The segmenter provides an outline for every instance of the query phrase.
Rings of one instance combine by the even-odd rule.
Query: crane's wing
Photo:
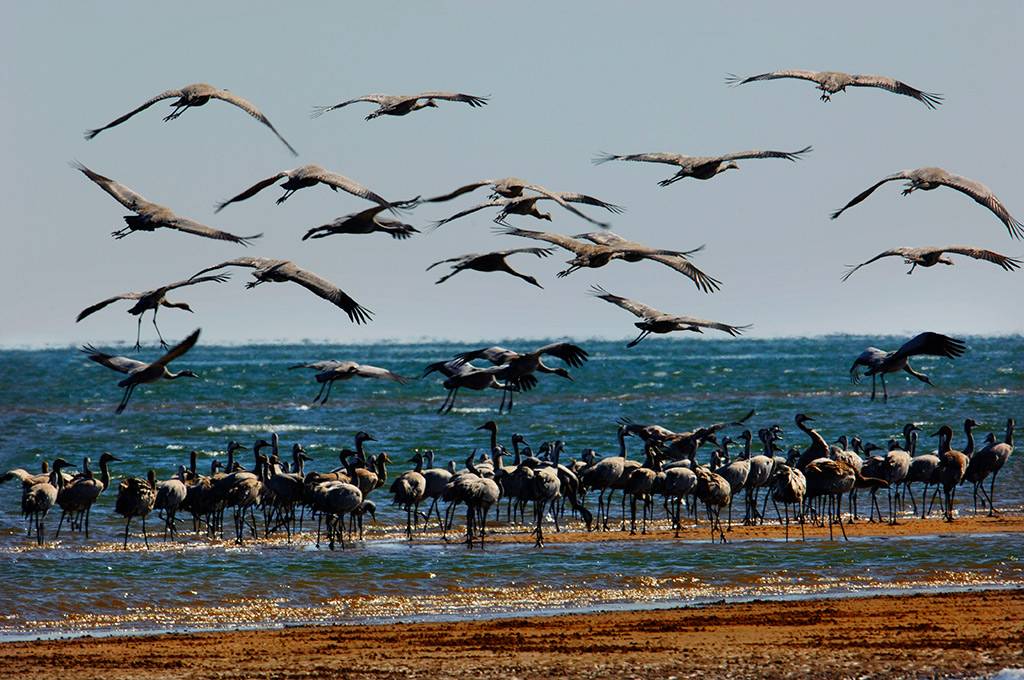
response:
[[[965,350],[965,345],[964,341],[956,339],[934,332],[925,332],[916,336],[900,347],[892,358],[890,363],[893,363],[904,357],[925,354],[946,357],[952,359],[962,356]]]
[[[547,192],[539,196],[523,196],[509,200],[504,204],[504,208],[496,221],[500,220],[510,214],[515,205],[525,202],[535,201],[539,198],[551,198],[568,210],[580,217],[602,228],[609,228],[610,224],[593,219],[568,203],[570,202],[590,204],[604,208],[614,213],[621,213],[624,209],[619,206],[610,204],[590,196],[571,192]]]
[[[489,98],[460,93],[450,92],[424,92],[415,96],[416,99],[438,99],[468,103],[471,107],[477,107],[485,105]]]
[[[258,269],[263,269],[288,262],[284,260],[277,260],[253,256],[244,256],[227,261],[208,267],[198,272],[190,278],[194,279],[207,272],[216,270],[228,266],[243,266]]]
[[[281,266],[280,273],[292,281],[304,287],[320,297],[331,302],[345,311],[352,322],[359,324],[370,322],[372,312],[360,305],[337,286],[316,274],[307,270],[293,265],[289,266]]]
[[[460,218],[487,207],[496,206],[508,206],[509,199],[499,199],[485,202],[459,212],[447,218],[432,223],[427,229],[428,232],[432,231],[445,224],[456,219]]]
[[[609,154],[600,152],[592,161],[595,165],[615,160],[632,161],[651,162],[669,164],[679,166],[684,165],[691,157],[680,154],[661,152],[640,153],[636,154],[620,155]]]
[[[757,81],[785,78],[794,78],[808,80],[817,82],[818,76],[818,72],[805,70],[779,70],[745,78],[731,74],[727,74],[726,82],[731,86]]]
[[[189,279],[184,280],[172,283],[151,291],[126,293],[121,295],[114,296],[91,306],[82,311],[76,318],[76,322],[80,321],[90,315],[119,300],[126,299],[137,300],[161,290],[165,292],[181,287],[203,282],[210,281],[222,282],[230,278],[230,274],[219,274],[219,275]]]
[[[885,183],[890,181],[909,178],[910,171],[904,170],[885,177],[855,197],[842,208],[831,214],[831,219],[835,219],[843,212],[847,209],[859,203],[865,199],[880,186]]]
[[[468,370],[472,368],[469,364],[460,363],[456,360],[446,360],[429,364],[423,370],[422,378],[434,372],[439,372],[448,377],[452,377],[458,373],[463,369]]]
[[[573,252],[578,252],[579,247],[584,244],[573,238],[559,234],[527,230],[513,227],[504,226],[495,228],[494,232],[549,242]]]
[[[509,256],[513,254],[524,253],[536,255],[538,257],[546,257],[554,252],[554,248],[540,248],[527,247],[491,252],[490,255],[505,257]]]
[[[130,373],[133,371],[145,367],[147,363],[130,358],[112,355],[100,352],[90,345],[85,345],[80,349],[89,359],[114,370],[126,374]]]
[[[875,347],[867,347],[855,360],[849,371],[852,384],[858,384],[861,378],[860,367],[864,367],[868,369],[869,373],[874,368],[880,365],[887,357],[888,353]]]
[[[588,353],[578,346],[567,342],[550,343],[533,351],[533,353],[551,355],[563,360],[571,367],[578,367],[588,360]]]
[[[589,292],[593,295],[618,306],[630,312],[640,318],[652,318],[662,315],[662,312],[648,305],[610,293],[595,283]]]
[[[472,191],[480,187],[490,185],[494,183],[494,180],[484,180],[464,185],[447,194],[428,199],[424,199],[424,202],[441,202],[450,200],[461,195]]]
[[[403,385],[408,384],[410,379],[383,368],[374,366],[357,364],[355,368],[355,373],[362,377],[394,381]]]
[[[172,361],[188,352],[195,344],[200,334],[200,329],[197,329],[181,342],[173,347],[163,356],[150,364],[150,366],[165,366]]]
[[[640,243],[627,240],[613,232],[607,231],[605,232],[593,232],[574,235],[573,238],[580,239],[587,239],[596,244],[625,249],[631,249],[639,251],[648,251],[657,253],[682,257],[687,257],[702,251],[707,246],[703,244],[693,249],[685,251],[672,251],[661,249],[652,249]]]
[[[718,161],[728,161],[744,159],[767,158],[780,158],[795,161],[802,155],[812,151],[812,146],[808,146],[800,150],[792,152],[766,150],[754,150],[730,153],[718,157]]]
[[[370,102],[382,105],[394,100],[394,96],[381,94],[371,94],[352,99],[330,106],[316,106],[311,113],[311,118],[316,118],[329,111],[336,109],[358,102]]]
[[[212,96],[232,104],[240,108],[272,130],[274,133],[285,145],[293,155],[297,156],[298,154],[295,150],[278,132],[266,117],[253,105],[243,98],[234,94],[227,90],[219,89],[210,96]]]
[[[339,174],[326,171],[315,175],[321,182],[334,188],[341,189],[356,196],[373,201],[386,208],[393,208],[392,204],[377,194],[366,187],[351,179]]]
[[[481,358],[495,365],[502,365],[521,355],[519,353],[497,346],[492,346],[483,349],[456,354],[454,361],[458,361],[459,365]]]
[[[705,328],[709,328],[725,332],[735,337],[751,327],[750,325],[736,326],[723,323],[711,320],[686,316],[664,315],[661,318],[668,321],[672,321],[681,325],[694,326]]]
[[[194,277],[169,284],[162,287],[166,291],[173,290],[182,287],[205,282],[216,282],[220,283],[230,279],[230,273],[223,273],[216,275],[196,278]]]
[[[111,179],[92,171],[78,161],[71,166],[79,170],[106,192],[127,208],[139,214],[145,213],[158,206],[125,186]]]
[[[692,279],[697,287],[703,292],[708,293],[714,292],[720,288],[720,281],[704,273],[685,258],[674,254],[662,254],[658,252],[648,253],[642,252],[643,257],[663,264],[670,267]]]
[[[288,171],[283,171],[259,182],[237,195],[227,200],[217,203],[215,207],[215,212],[218,212],[231,203],[241,201],[250,198],[260,191],[271,185],[279,179],[288,176]]]
[[[75,321],[77,322],[115,302],[124,299],[138,300],[149,293],[144,292],[142,293],[135,292],[114,296],[88,307],[78,314]]]
[[[932,109],[942,103],[943,95],[925,92],[890,77],[869,75],[853,75],[851,86],[865,86],[882,88],[894,93],[909,96],[916,99]]]
[[[175,215],[173,218],[160,221],[161,226],[213,239],[230,241],[244,245],[249,245],[251,240],[262,237],[263,233],[247,236],[238,236],[225,231],[218,230],[195,221]]]
[[[957,175],[947,173],[941,183],[968,195],[997,215],[1007,228],[1011,236],[1019,239],[1024,238],[1024,225],[1010,215],[1007,209],[991,191],[988,187],[976,181]]]
[[[305,368],[313,369],[319,372],[324,372],[332,370],[345,363],[337,360],[323,360],[325,361],[311,362],[304,362],[287,367],[290,369]]]
[[[588,195],[572,192],[550,192],[546,195],[557,200],[580,203],[597,206],[616,214],[620,214],[626,210],[623,207],[606,202]],[[569,206],[570,210],[573,207]]]
[[[137,108],[106,125],[100,128],[85,131],[85,138],[88,140],[92,139],[102,131],[118,125],[126,121],[133,116],[142,111],[148,108],[157,102],[166,99],[174,97],[182,97],[182,89],[172,89],[164,92],[152,98]]]
[[[891,256],[903,256],[908,252],[913,249],[905,247],[898,247],[887,250],[860,264],[856,265],[845,265],[849,268],[843,276],[841,280],[844,281],[848,279],[854,272],[860,268],[884,257]]]
[[[438,265],[450,262],[463,262],[472,260],[482,255],[478,253],[473,253],[471,254],[467,254],[441,260],[434,263],[427,267],[425,271],[428,271]]]
[[[941,249],[945,252],[958,254],[968,256],[976,259],[989,261],[994,263],[1001,267],[1005,270],[1010,271],[1020,267],[1021,259],[1006,256],[987,250],[972,247],[962,246],[952,246]]]

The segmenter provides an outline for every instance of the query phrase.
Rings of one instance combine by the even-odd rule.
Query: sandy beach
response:
[[[369,626],[327,626],[203,633],[79,638],[8,643],[0,646],[0,676],[15,678],[282,678],[305,677],[372,678],[603,678],[914,678],[971,677],[1024,666],[1024,590],[982,590],[970,592],[914,594],[709,604],[695,607],[437,623],[403,623]],[[955,532],[1024,532],[1024,517],[964,517],[950,524],[937,520],[911,521],[892,526],[861,521],[847,526],[849,535],[948,535]],[[627,531],[602,533],[550,532],[546,540],[671,540],[671,532],[659,531],[629,538]],[[777,536],[781,527],[734,528],[733,539]],[[827,540],[827,528],[808,531],[809,540]],[[502,541],[532,540],[525,534],[491,536]]]
[[[18,642],[0,646],[0,676],[12,678],[150,678],[603,678],[876,678],[969,677],[1024,665],[1024,594],[1020,591],[987,591],[971,593],[891,596],[777,602],[724,603],[692,608],[502,619],[477,622],[399,624],[376,626],[301,627],[273,630]]]

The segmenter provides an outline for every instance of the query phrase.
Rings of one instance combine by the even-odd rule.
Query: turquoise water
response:
[[[83,633],[145,632],[302,623],[447,619],[705,602],[725,598],[779,597],[1024,586],[1024,538],[1014,534],[928,536],[919,538],[854,538],[850,542],[749,540],[710,545],[704,524],[671,544],[616,541],[573,544],[494,544],[473,552],[458,544],[401,540],[404,513],[392,507],[384,488],[372,494],[380,510],[364,541],[345,551],[316,549],[310,523],[292,544],[278,538],[239,546],[182,531],[178,542],[162,542],[158,518],[150,516],[150,550],[144,549],[136,521],[128,550],[121,549],[124,522],[112,512],[117,479],[154,470],[167,478],[196,450],[204,473],[232,439],[246,445],[275,431],[286,448],[299,441],[313,459],[306,469],[329,470],[360,429],[377,437],[368,450],[389,452],[394,476],[407,469],[411,453],[432,449],[440,465],[488,447],[487,434],[475,428],[493,418],[503,444],[517,431],[532,445],[561,438],[571,458],[588,446],[603,455],[616,453],[616,420],[623,417],[680,431],[741,416],[754,407],[751,430],[779,422],[786,434],[783,445],[805,448],[809,440],[792,425],[795,413],[807,413],[827,441],[855,434],[884,446],[910,420],[923,427],[922,447],[935,448],[933,434],[942,423],[954,426],[954,447],[963,445],[962,422],[969,415],[1002,439],[1008,416],[1020,422],[1024,404],[1024,338],[968,338],[968,353],[958,361],[920,356],[913,366],[931,377],[936,387],[890,375],[890,403],[868,401],[870,385],[851,386],[847,372],[854,358],[868,345],[895,348],[906,338],[831,337],[773,340],[650,340],[629,351],[621,343],[577,341],[591,357],[569,380],[544,375],[536,389],[518,396],[513,414],[496,414],[500,393],[462,391],[451,414],[436,413],[446,394],[435,375],[406,385],[358,379],[337,383],[326,406],[310,406],[318,388],[311,370],[287,370],[294,363],[326,359],[355,360],[417,378],[427,364],[476,347],[444,344],[361,346],[315,345],[216,347],[199,345],[171,368],[190,368],[202,376],[138,388],[124,414],[116,416],[118,376],[69,349],[0,351],[0,470],[21,467],[33,471],[59,455],[75,463],[108,450],[124,460],[113,467],[115,482],[93,510],[90,539],[65,531],[52,541],[59,513],[48,516],[43,548],[27,538],[16,483],[0,485],[0,572],[8,585],[0,609],[0,639]],[[1014,453],[995,486],[997,508],[1012,514],[1024,513],[1024,465]],[[501,345],[524,350],[543,344],[510,340]],[[972,513],[966,486],[956,512]],[[496,531],[523,532],[521,527],[496,527]],[[668,526],[659,507],[656,521]],[[136,356],[129,346],[117,352]]]

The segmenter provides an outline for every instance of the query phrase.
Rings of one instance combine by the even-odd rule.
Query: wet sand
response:
[[[87,678],[404,678],[765,678],[917,678],[966,677],[1024,666],[1024,590],[967,593],[717,604],[693,608],[503,619],[478,622],[399,624],[375,626],[300,627],[276,630],[102,638],[10,643],[0,646],[0,677],[76,680]]]
[[[48,640],[0,644],[0,677],[29,679],[142,678],[589,678],[919,678],[968,677],[1024,666],[1024,589],[951,593],[712,604],[695,607],[459,622],[285,628],[272,630]],[[963,517],[952,523],[935,520],[907,520],[895,526],[861,521],[846,526],[848,535],[946,535],[963,532],[1019,532],[1024,540],[1024,516]],[[670,531],[658,530],[641,537],[624,532],[545,532],[547,542],[586,540],[675,540]],[[782,527],[735,527],[730,539],[781,537]],[[533,542],[528,533],[498,534],[487,540]],[[828,527],[808,528],[808,540],[828,540]],[[690,541],[706,535],[707,525],[683,533]]]
[[[803,529],[807,541],[830,540],[830,530],[834,540],[843,540],[844,531],[849,538],[868,536],[937,536],[970,533],[995,533],[1020,532],[1024,543],[1024,515],[1000,515],[989,517],[983,514],[960,516],[951,523],[937,517],[935,512],[927,519],[901,517],[896,524],[860,519],[852,523],[846,522],[841,526],[837,523],[830,528],[828,524],[818,525],[806,524]],[[677,540],[674,530],[664,529],[665,521],[651,526],[645,534],[641,534],[641,522],[636,523],[636,535],[624,530],[586,532],[577,520],[568,531],[556,532],[550,523],[545,522],[543,534],[545,543],[601,541],[672,540],[711,541],[710,525],[703,516],[699,525],[693,525],[692,521],[682,529]],[[730,528],[723,513],[722,525],[727,540],[785,539],[787,531],[786,527],[777,523],[749,526],[743,526],[741,512]],[[517,526],[504,533],[499,526],[494,534],[488,534],[486,541],[534,544],[536,538],[522,527]],[[794,521],[788,528],[789,541],[801,540],[801,526]],[[449,534],[449,540],[454,541],[464,537],[464,527],[458,527]],[[611,526],[620,527],[620,519],[613,515]],[[374,534],[371,528],[367,533],[367,539],[372,541]],[[431,539],[439,539],[440,533],[433,533]],[[716,531],[715,540],[720,540]]]

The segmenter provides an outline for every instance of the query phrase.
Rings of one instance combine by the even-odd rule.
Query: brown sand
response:
[[[831,529],[834,540],[843,540],[843,530],[848,537],[867,536],[917,536],[974,533],[1021,533],[1024,537],[1024,515],[977,516],[967,515],[948,523],[934,514],[926,519],[901,518],[897,524],[859,519],[854,523],[835,524]],[[573,542],[657,540],[670,541],[675,540],[674,531],[661,528],[648,530],[646,535],[640,535],[641,525],[638,520],[635,536],[626,531],[586,532],[578,521],[577,530],[555,532],[549,522],[545,524],[543,536],[546,543]],[[787,528],[776,523],[751,526],[742,526],[742,508],[730,529],[725,531],[726,541],[752,539],[784,539]],[[487,535],[486,541],[534,544],[536,538],[525,529],[517,526],[509,533],[502,533],[499,527],[496,533]],[[699,525],[688,524],[680,533],[680,540],[711,541],[710,524],[703,516]],[[830,526],[826,523],[820,526],[808,524],[803,528],[807,540],[829,540]],[[793,520],[788,532],[790,540],[801,540],[801,526]],[[453,542],[465,536],[457,530],[448,536]],[[619,526],[619,519],[614,516],[609,526]],[[723,513],[722,522],[723,529],[727,529],[726,517]],[[372,532],[366,536],[372,540]],[[629,521],[627,509],[627,528]]]
[[[581,678],[927,678],[991,673],[1007,667],[1024,667],[1024,592],[1017,590],[779,602],[717,604],[695,608],[505,619],[477,622],[373,626],[303,627],[276,630],[12,643],[0,646],[0,677],[25,679],[140,678]]]
[[[967,677],[1024,666],[1024,589],[957,593],[716,604],[689,608],[501,619],[472,622],[306,627],[273,630],[34,641],[0,644],[0,677],[21,679],[218,678],[604,678],[890,678]],[[856,522],[847,533],[880,535],[999,531],[1022,532],[1024,518],[1018,517],[963,518],[951,524],[917,520],[895,526]],[[620,540],[627,532],[585,535],[549,532],[549,540]],[[778,535],[778,529],[735,528],[733,538]],[[669,531],[646,536],[647,540],[672,539]],[[533,540],[522,535],[494,538],[498,540]]]

